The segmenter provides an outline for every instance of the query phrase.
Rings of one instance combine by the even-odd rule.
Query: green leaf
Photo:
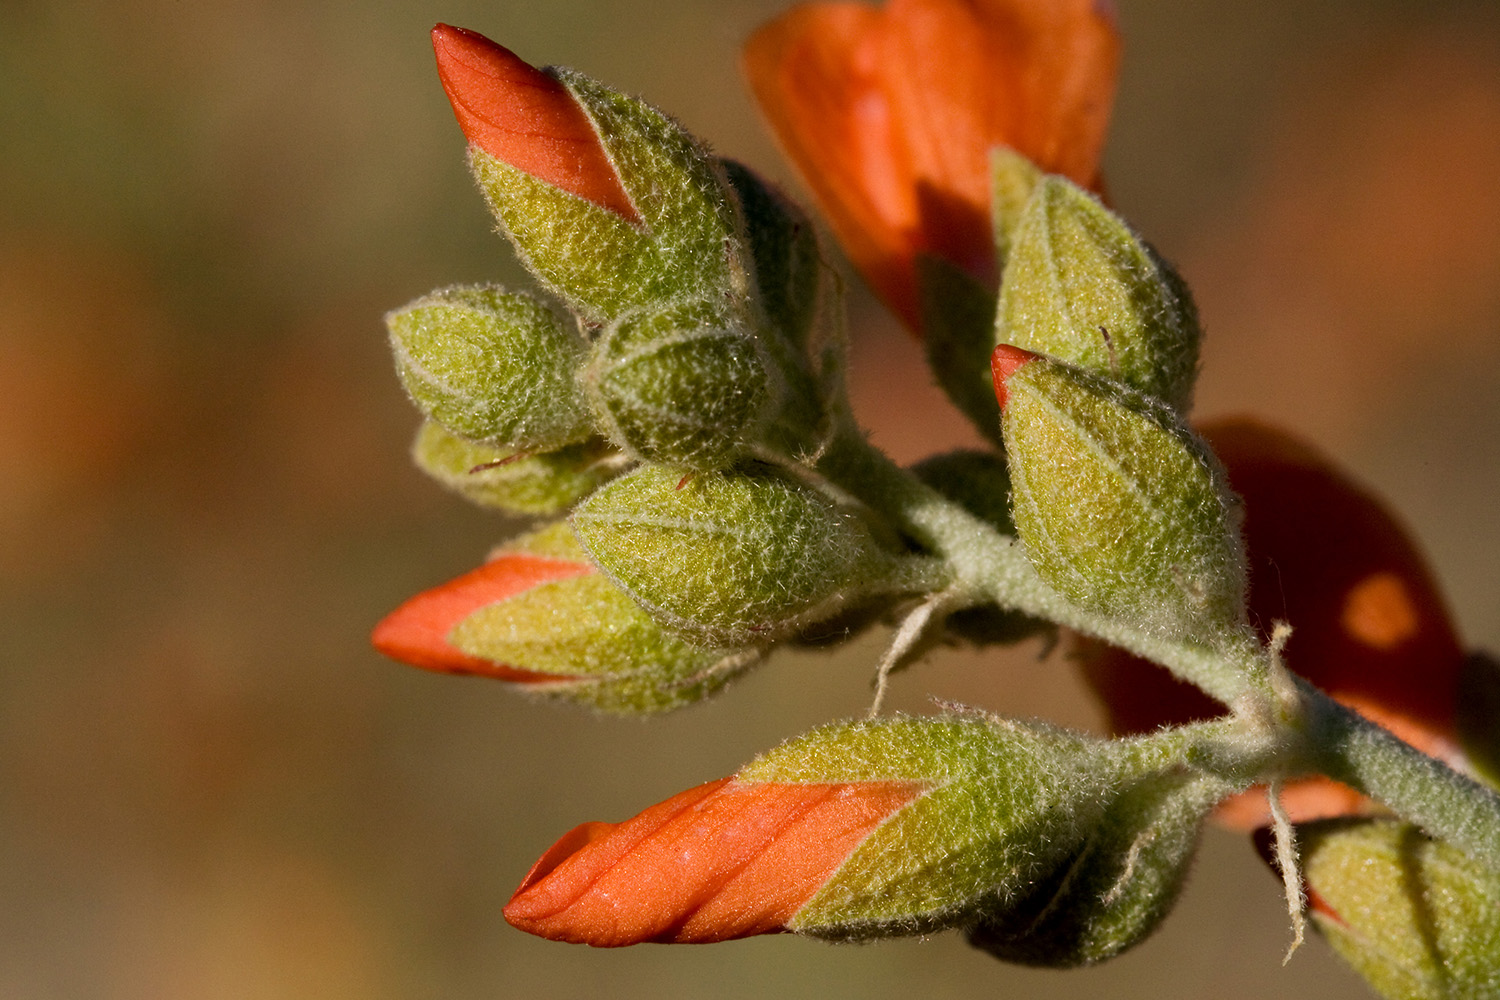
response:
[[[579,332],[532,297],[490,286],[462,286],[439,290],[386,316],[399,374],[409,394],[424,413],[463,437],[517,450],[549,450],[587,438],[592,432],[591,416],[576,376],[586,348]]]

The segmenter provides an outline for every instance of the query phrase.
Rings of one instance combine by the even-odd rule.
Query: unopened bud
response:
[[[1500,980],[1500,874],[1452,845],[1430,839],[1410,824],[1388,819],[1326,820],[1298,826],[1297,831],[1313,923],[1335,949],[1380,994],[1392,1000],[1441,1000],[1492,997]]]
[[[880,550],[865,524],[808,487],[774,470],[706,472],[684,478],[680,470],[649,464],[603,487],[576,509],[571,522],[589,554],[613,580],[659,620],[705,642],[732,644],[786,635],[800,626],[832,615],[859,598],[910,583],[905,562]]]
[[[1173,906],[1188,873],[1206,814],[1232,787],[1208,775],[1180,772],[1147,776],[1119,794],[1070,860],[1060,865],[1009,910],[969,931],[972,944],[1006,961],[1057,968],[1090,965],[1118,955],[1149,937]]]
[[[586,347],[579,332],[530,296],[490,287],[452,287],[422,298],[386,316],[399,375],[412,399],[427,415],[462,437],[516,450],[545,451],[587,438],[592,432],[592,418],[577,377]]]
[[[713,158],[670,118],[641,101],[612,91],[574,71],[557,68],[536,71],[505,51],[504,71],[490,75],[499,94],[487,100],[506,111],[496,114],[506,141],[498,145],[470,127],[449,77],[443,79],[470,141],[471,168],[496,218],[524,260],[561,298],[593,322],[607,322],[633,310],[691,298],[745,295],[748,251],[742,246],[728,185]],[[473,75],[472,84],[481,89],[487,80]]]
[[[1000,295],[997,341],[1051,356],[1078,367],[1103,374],[1186,411],[1197,370],[1200,333],[1195,308],[1185,285],[1165,262],[1094,196],[1063,177],[1049,176],[1038,183],[1013,231]]]
[[[557,524],[516,540],[483,567],[407,601],[378,626],[374,639],[377,648],[396,659],[432,670],[488,676],[511,683],[526,694],[578,703],[605,713],[636,714],[669,710],[703,699],[761,658],[758,647],[722,648],[695,645],[664,629],[592,567],[565,524]]]
[[[608,329],[595,345],[585,378],[611,436],[626,450],[645,459],[706,470],[728,464],[754,435],[766,404],[766,375],[752,335],[717,303],[699,301],[624,318]]]
[[[727,160],[722,164],[738,200],[755,266],[756,281],[763,310],[774,329],[797,349],[805,350],[817,310],[823,267],[814,226],[804,212],[783,194],[739,162]]]
[[[1012,480],[1013,516],[1028,556],[1041,578],[1080,607],[1156,632],[1217,645],[1243,630],[1245,578],[1237,507],[1210,452],[1164,407],[1073,368],[1003,345],[995,351],[995,385],[1003,395],[1003,431]]]

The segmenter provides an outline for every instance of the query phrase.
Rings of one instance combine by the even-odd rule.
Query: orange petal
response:
[[[431,32],[440,79],[467,140],[493,157],[543,181],[633,221],[641,221],[587,114],[561,82],[476,32],[439,23]]]
[[[991,356],[992,378],[999,407],[1003,412],[1008,402],[1007,381],[1027,363],[1039,356],[1035,353],[1009,345],[1003,344],[996,347]]]
[[[531,870],[503,912],[507,921],[518,928],[549,939],[609,947],[645,942],[709,942],[779,931],[876,827],[919,795],[924,785],[898,781],[819,784],[748,783],[726,778],[685,791],[620,824],[586,824],[565,835]]]
[[[463,653],[447,641],[453,628],[477,610],[546,583],[595,572],[590,564],[509,552],[445,584],[423,592],[403,603],[376,626],[371,643],[383,654],[410,665],[441,672],[476,674],[509,681],[530,682],[570,679],[563,675],[544,674],[489,661]]]
[[[989,220],[989,150],[998,145],[1012,146],[1050,172],[1066,174],[1082,184],[1095,185],[1118,61],[1118,40],[1112,18],[1093,0],[1059,0],[1048,5],[1015,0],[893,0],[882,10],[848,2],[798,6],[754,34],[745,48],[745,68],[752,90],[780,143],[824,210],[839,241],[875,291],[916,331],[920,322],[914,263],[918,251],[936,254],[993,284],[994,252]]]
[[[1285,433],[1246,419],[1214,422],[1200,429],[1227,468],[1231,485],[1244,498],[1252,619],[1267,633],[1277,619],[1289,622],[1295,630],[1284,654],[1288,667],[1339,700],[1425,752],[1457,760],[1454,726],[1459,675],[1465,657],[1440,592],[1416,545],[1392,513],[1308,446]],[[1091,643],[1082,656],[1083,674],[1105,703],[1115,732],[1147,732],[1160,725],[1211,717],[1223,709],[1152,663]],[[1359,812],[1364,803],[1356,792],[1325,779],[1288,784],[1283,797],[1294,822]],[[1253,790],[1223,806],[1220,818],[1233,825],[1251,829],[1269,820],[1263,792]]]

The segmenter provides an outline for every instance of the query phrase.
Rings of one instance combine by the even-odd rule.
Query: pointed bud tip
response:
[[[402,663],[438,672],[480,675],[511,682],[530,683],[576,679],[568,676],[535,672],[469,655],[451,645],[448,638],[454,627],[475,611],[548,582],[594,572],[589,564],[509,553],[447,583],[414,596],[386,616],[374,629],[370,640],[377,651]]]
[[[1001,344],[995,348],[991,358],[992,374],[996,396],[1002,412],[1008,403],[1008,392],[1006,383],[1021,367],[1040,356],[1032,352],[1006,344]]]
[[[633,222],[641,221],[590,119],[564,84],[478,32],[439,23],[430,32],[440,79],[462,130],[470,143],[497,160]]]

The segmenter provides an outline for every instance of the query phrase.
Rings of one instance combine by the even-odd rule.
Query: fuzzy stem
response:
[[[1249,630],[1221,648],[1154,634],[1079,608],[1040,580],[1019,543],[916,479],[854,432],[839,434],[819,460],[817,470],[895,520],[907,535],[949,563],[959,584],[981,599],[1074,629],[1159,663],[1227,705],[1237,706],[1261,692],[1256,679],[1264,675],[1264,654]]]
[[[1500,794],[1460,774],[1298,679],[1305,716],[1303,735],[1310,766],[1376,800],[1435,837],[1443,838],[1491,869],[1500,871]]]

